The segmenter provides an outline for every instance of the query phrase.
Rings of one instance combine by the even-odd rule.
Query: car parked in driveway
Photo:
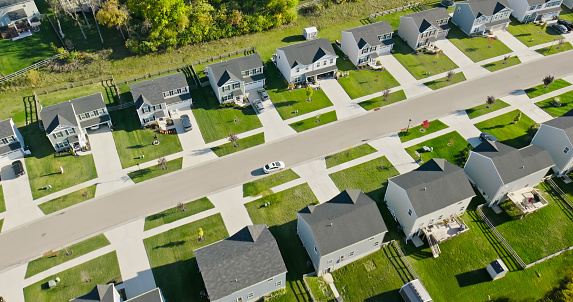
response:
[[[185,131],[189,131],[192,130],[192,125],[190,121],[190,119],[188,115],[184,114],[185,115],[181,115],[181,120]]]
[[[256,107],[256,108],[259,113],[264,111],[264,107],[261,101],[262,100],[257,99],[253,101],[254,107]]]
[[[285,166],[284,162],[280,161],[275,161],[277,162],[272,162],[264,166],[263,165],[263,170],[266,174],[281,170],[282,170],[286,167]]]
[[[482,132],[479,137],[480,141],[488,140],[491,141],[496,142],[499,140],[496,137],[486,132]]]
[[[22,162],[19,160],[15,160],[17,161],[12,162],[12,168],[16,177],[18,177],[24,175],[25,173]]]
[[[573,30],[573,22],[568,20],[563,19],[559,19],[557,22],[557,23],[562,25],[566,27],[569,31]]]
[[[264,88],[261,88],[257,90],[258,93],[261,97],[263,101],[269,100],[270,99],[268,94]]]
[[[564,34],[569,32],[568,28],[565,26],[561,24],[560,24],[555,23],[551,25],[551,26],[554,30],[560,34]]]

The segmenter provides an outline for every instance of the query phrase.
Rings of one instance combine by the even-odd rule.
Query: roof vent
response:
[[[423,190],[426,191],[427,189],[425,186]]]
[[[329,226],[333,226],[333,225],[332,221],[329,225]]]
[[[522,166],[521,169],[524,169],[525,167],[526,166]]]
[[[238,279],[234,279],[234,282],[238,282]]]

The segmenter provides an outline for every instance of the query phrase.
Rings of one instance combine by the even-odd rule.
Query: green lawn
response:
[[[447,125],[438,120],[434,120],[429,122],[430,126],[425,130],[421,125],[419,126],[409,128],[407,132],[398,132],[399,136],[402,142],[405,142],[417,138],[448,128]]]
[[[54,157],[54,149],[43,131],[41,131],[36,123],[27,126],[19,128],[24,138],[32,153],[32,156],[26,158],[25,161],[31,188],[33,198],[36,199],[55,192],[87,181],[97,177],[97,173],[92,154],[85,155],[75,158],[68,154],[60,156]],[[60,174],[60,167],[64,168],[65,174]],[[49,183],[53,187],[50,189],[44,189]]]
[[[529,47],[549,42],[551,42],[556,39],[560,39],[564,38],[549,26],[544,30],[538,25],[532,23],[526,24],[521,24],[515,18],[511,17],[511,22],[507,29],[508,33],[509,32],[524,44]]]
[[[49,269],[53,267],[71,260],[108,245],[111,244],[103,234],[100,234],[60,250],[54,251],[48,255],[36,259],[29,262],[28,264],[25,278],[32,276]],[[66,256],[66,250],[72,254]]]
[[[134,166],[137,164],[157,159],[183,150],[177,134],[162,134],[153,130],[143,130],[136,113],[132,107],[116,111],[110,112],[111,119],[116,123],[114,131],[112,132],[120,160],[123,168]],[[152,144],[155,135],[157,135],[160,144],[156,146]],[[144,155],[144,159],[139,159],[140,155]]]
[[[4,220],[5,219],[0,219],[0,232],[1,232]]]
[[[60,210],[93,198],[95,197],[96,185],[92,185],[87,187],[65,195],[59,197],[43,203],[38,205],[41,210],[47,215]]]
[[[565,19],[571,21],[573,21],[573,11],[564,5],[561,6],[562,11],[560,13],[559,18],[561,19]]]
[[[300,132],[320,126],[326,124],[337,121],[336,111],[331,111],[322,114],[316,115],[320,118],[314,117],[308,118],[300,121],[289,124],[295,131]]]
[[[462,151],[468,146],[468,143],[458,132],[454,131],[443,135],[420,143],[405,149],[415,160],[422,159],[423,162],[426,162],[433,158],[443,158],[452,163],[463,167]],[[433,147],[433,152],[427,152],[423,150],[423,146]],[[420,157],[416,156],[414,152],[418,152]]]
[[[426,86],[433,90],[435,90],[455,84],[466,80],[466,78],[463,72],[457,72],[448,80],[447,76],[431,81],[424,83]]]
[[[113,84],[109,81],[105,81],[88,85],[52,92],[45,94],[38,94],[38,98],[41,105],[45,107],[78,98],[97,93],[101,93],[104,100],[106,104],[112,105],[116,103],[116,95]],[[42,90],[37,91],[42,93]]]
[[[349,149],[333,154],[329,155],[325,157],[326,167],[330,168],[341,164],[372,153],[376,152],[378,151],[367,143],[361,145],[349,148]]]
[[[145,239],[144,242],[152,271],[156,284],[160,288],[166,300],[173,301],[208,301],[208,299],[200,297],[200,291],[205,289],[205,288],[193,251],[198,248],[229,237],[220,213],[200,220],[178,227],[157,235]],[[198,228],[203,228],[205,240],[201,243],[197,243],[197,236]]]
[[[559,43],[555,43],[555,45],[538,49],[535,51],[545,56],[551,55],[557,53],[570,50],[573,49],[573,46],[568,42],[566,42],[562,45],[557,44]]]
[[[554,117],[560,116],[573,109],[573,91],[569,91],[558,96],[560,99],[561,104],[558,108],[550,103],[554,100],[554,97],[546,99],[542,101],[536,103],[536,105]]]
[[[444,54],[440,55],[416,53],[398,36],[393,37],[394,44],[393,49],[394,51],[393,55],[417,80],[422,79],[434,75],[458,68],[456,64]]]
[[[510,105],[506,103],[499,99],[497,99],[495,103],[491,104],[484,104],[473,107],[465,110],[469,118],[472,119],[489,113],[509,106]]]
[[[447,36],[448,40],[463,52],[468,57],[473,61],[477,62],[508,53],[513,51],[501,41],[497,39],[489,39],[482,37],[469,37],[460,29],[451,23],[450,28]]]
[[[121,275],[117,258],[115,251],[76,266],[44,279],[25,288],[24,289],[24,296],[26,301],[34,301],[55,302],[68,301],[74,298],[87,294],[98,284],[106,284]],[[54,289],[47,289],[47,282],[55,277],[59,277],[61,280]]]
[[[189,216],[214,208],[213,204],[210,201],[207,197],[203,197],[203,198],[193,201],[184,204],[185,212],[177,206],[155,214],[146,217],[145,220],[144,231],[166,224],[170,223]]]
[[[520,59],[516,56],[512,56],[506,60],[501,60],[489,63],[482,65],[484,68],[492,72],[516,65],[521,63]]]
[[[386,15],[379,17],[374,18],[373,22],[385,21],[389,22],[393,29],[397,31],[399,27],[400,19],[401,16],[410,14],[425,10],[421,7],[414,7],[416,8],[400,11]],[[391,6],[394,7],[398,7],[396,6]]]
[[[526,89],[525,90],[529,98],[533,98],[562,88],[567,87],[571,85],[572,84],[562,79],[556,79],[556,80],[545,88],[545,84],[542,84]]]
[[[4,195],[1,184],[0,187],[0,213],[4,212],[5,210],[6,212],[6,209]]]
[[[233,153],[246,149],[259,145],[264,144],[265,141],[263,132],[247,137],[241,138],[236,142],[237,147],[235,148],[235,144],[231,142],[218,146],[211,148],[216,155],[220,157]]]
[[[256,180],[243,184],[243,197],[252,196],[264,195],[268,195],[273,193],[270,189],[281,184],[300,178],[300,176],[290,169],[288,169]]]
[[[390,94],[386,100],[385,101],[383,96],[378,97],[365,101],[359,103],[360,106],[367,110],[371,110],[375,108],[381,107],[395,103],[406,99],[406,96],[403,90],[399,90],[391,93]]]
[[[331,302],[336,301],[332,292],[329,286],[322,277],[312,276],[310,277],[306,277],[304,278],[309,287],[309,291],[313,294],[314,300],[316,302]]]
[[[183,158],[182,157],[167,161],[165,170],[163,170],[159,163],[150,167],[137,170],[133,172],[128,173],[128,176],[132,179],[134,183],[138,183],[150,179],[169,173],[176,171],[181,169],[182,167]]]
[[[475,125],[480,131],[489,133],[496,137],[500,142],[518,149],[527,146],[530,142],[534,134],[529,131],[530,127],[536,123],[525,114],[521,113],[521,119],[515,124],[512,123],[520,111],[519,110],[515,110],[493,118],[476,124]]]

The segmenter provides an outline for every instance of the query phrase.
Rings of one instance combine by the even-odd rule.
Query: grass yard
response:
[[[325,157],[326,167],[330,168],[341,164],[372,153],[377,152],[377,150],[368,144],[366,143],[361,145],[349,148],[349,149],[333,154],[329,155]]]
[[[1,232],[4,220],[5,219],[0,219],[0,232]]]
[[[456,26],[452,24],[447,36],[448,40],[463,52],[468,57],[473,61],[477,62],[512,52],[513,51],[498,39],[490,39],[483,37],[469,37],[460,29]]]
[[[497,99],[495,103],[491,104],[484,104],[473,107],[465,110],[469,118],[472,119],[492,112],[509,106],[510,105],[506,103],[499,99]]]
[[[406,96],[403,90],[399,90],[391,93],[390,94],[386,100],[385,101],[383,96],[376,97],[372,99],[358,103],[362,107],[367,110],[371,110],[376,108],[381,107],[395,103],[406,99]]]
[[[416,53],[398,36],[393,37],[394,44],[393,48],[394,52],[394,56],[417,80],[458,68],[458,66],[448,57],[444,54],[440,55]]]
[[[262,125],[253,108],[250,106],[244,109],[227,108],[223,109],[219,107],[219,103],[215,96],[208,93],[212,90],[209,86],[203,88],[191,91],[193,97],[194,103],[192,107],[193,113],[205,142],[208,143],[228,137],[230,133],[240,134],[244,132],[262,127]],[[234,122],[236,118],[239,122]]]
[[[270,189],[277,186],[290,181],[300,178],[300,176],[290,169],[269,175],[247,183],[243,184],[243,197],[252,196],[256,196],[261,195],[265,196],[274,193]]]
[[[169,173],[182,169],[182,164],[183,158],[182,157],[167,161],[165,171],[158,164],[147,168],[140,169],[136,171],[128,173],[128,176],[132,179],[134,183],[138,183],[150,179]]]
[[[564,114],[573,109],[573,91],[569,91],[558,96],[556,96],[560,98],[561,106],[557,107],[551,104],[555,97],[549,98],[542,101],[536,103],[536,105],[554,117],[560,116]]]
[[[521,63],[520,59],[516,56],[512,56],[506,60],[501,60],[493,62],[488,63],[481,66],[483,67],[491,72],[497,71],[508,67],[516,65]]]
[[[60,210],[74,205],[91,199],[95,197],[96,185],[92,185],[87,187],[65,195],[59,197],[48,201],[38,205],[41,210],[47,215]]]
[[[68,17],[60,18],[63,31],[66,36],[63,41],[70,40],[77,51],[96,52],[105,49],[113,49],[113,58],[121,58],[130,54],[125,46],[125,42],[122,37],[120,32],[115,28],[109,28],[100,24],[99,28],[103,37],[104,43],[102,44],[96,27],[94,18],[91,13],[86,13],[85,15],[92,28],[88,28],[86,25],[83,16],[79,16],[82,27],[86,35],[87,39],[84,39],[82,34],[75,21]],[[54,18],[52,18],[52,22],[56,25]]]
[[[54,149],[43,131],[40,130],[36,123],[19,128],[32,153],[32,156],[25,158],[25,162],[33,198],[36,199],[63,189],[79,184],[97,177],[97,173],[92,154],[85,155],[75,158],[70,155],[65,155],[54,157]],[[60,167],[65,168],[65,174],[60,174]],[[44,189],[48,184],[52,185],[52,189]]]
[[[2,187],[0,184],[0,213],[4,212],[5,211],[6,211],[5,201],[3,192]]]
[[[429,122],[430,126],[426,130],[421,124],[420,126],[412,127],[406,132],[399,132],[398,134],[402,142],[404,142],[421,137],[429,134],[435,132],[448,128],[447,125],[438,120],[434,120]]]
[[[107,238],[102,234],[100,234],[60,250],[52,252],[48,255],[36,259],[29,262],[28,264],[25,278],[32,276],[56,266],[101,248],[110,244]],[[66,255],[66,250],[72,253],[70,256]],[[57,257],[53,256],[57,254]]]
[[[101,93],[105,103],[109,105],[112,105],[116,103],[116,95],[113,84],[109,81],[104,81],[106,82],[101,82],[83,86],[57,91],[45,94],[38,94],[38,98],[41,105],[45,107],[78,98],[97,93]],[[41,92],[42,90],[37,91]]]
[[[456,165],[463,167],[463,159],[462,155],[463,151],[469,144],[458,132],[454,131],[443,135],[420,143],[405,149],[415,160],[421,159],[424,163],[433,158],[443,158]],[[423,146],[433,147],[433,152],[427,152],[423,150]],[[416,151],[421,156],[419,157],[415,155]]]
[[[295,131],[300,132],[307,130],[326,124],[337,121],[336,111],[332,111],[317,115],[319,117],[313,117],[296,122],[289,124]]]
[[[537,52],[545,56],[546,56],[566,51],[573,49],[573,47],[569,42],[565,42],[561,45],[558,44],[538,49],[536,49],[536,53]]]
[[[306,281],[309,290],[312,294],[315,302],[332,302],[336,301],[332,292],[329,286],[322,277],[313,276],[309,277],[305,277],[304,280]]]
[[[558,40],[564,38],[549,26],[544,30],[538,25],[532,23],[526,24],[522,24],[514,18],[510,16],[511,22],[506,31],[508,31],[525,45],[529,47],[545,43],[551,42],[556,39]]]
[[[480,131],[489,133],[496,137],[501,142],[505,144],[518,149],[527,146],[533,137],[533,133],[529,130],[531,126],[536,124],[532,119],[518,110],[515,110],[493,118],[476,124],[475,125]],[[511,124],[520,112],[521,114],[521,119],[515,124]]]
[[[414,7],[414,8],[401,11],[400,11],[379,17],[374,18],[374,22],[385,21],[389,22],[393,29],[397,31],[399,27],[400,19],[400,17],[406,15],[425,10],[421,7]]]
[[[136,111],[131,107],[117,111],[110,112],[111,119],[117,124],[112,133],[121,163],[123,168],[134,166],[137,164],[157,159],[183,150],[177,134],[161,134],[153,130],[142,130]],[[160,143],[156,146],[152,145],[156,134]],[[144,159],[139,159],[139,155],[144,155]]]
[[[170,223],[189,216],[214,208],[213,204],[210,201],[207,197],[203,197],[203,198],[193,201],[184,204],[185,210],[184,212],[177,206],[155,214],[146,217],[145,220],[144,231],[166,224]]]
[[[570,86],[572,84],[562,79],[556,79],[556,80],[545,88],[545,84],[542,84],[526,89],[525,90],[529,98],[534,98],[553,91]]]
[[[236,142],[237,148],[234,147],[235,144],[231,142],[218,146],[211,148],[214,153],[219,157],[220,157],[240,151],[246,149],[259,145],[264,144],[265,141],[263,132],[247,137],[241,138]]]
[[[457,72],[448,80],[447,76],[445,77],[424,83],[426,86],[433,90],[435,90],[455,84],[466,80],[466,78],[463,72]]]
[[[220,213],[200,220],[181,226],[151,237],[144,239],[144,243],[152,270],[157,286],[161,288],[163,294],[166,300],[171,301],[209,301],[208,299],[200,296],[199,292],[205,288],[193,251],[198,248],[210,244],[228,237],[229,236]],[[201,243],[197,243],[197,236],[198,228],[203,228],[205,240]]]
[[[44,279],[25,288],[24,289],[24,296],[26,301],[32,301],[55,302],[68,301],[74,298],[87,294],[98,284],[106,284],[121,275],[117,258],[115,251],[76,266]],[[58,276],[61,280],[55,288],[51,289],[47,289],[47,282]]]

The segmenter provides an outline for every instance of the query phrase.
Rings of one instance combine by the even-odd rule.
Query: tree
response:
[[[512,123],[513,124],[515,124],[520,121],[522,115],[520,110],[514,119]]]
[[[543,84],[545,85],[544,88],[547,89],[550,84],[554,82],[554,76],[552,75],[548,75],[543,78]]]
[[[390,90],[391,89],[387,88],[383,91],[383,101],[387,101],[387,100],[390,95]]]
[[[167,161],[165,157],[162,157],[158,159],[158,166],[161,167],[162,170],[167,170]]]
[[[83,16],[84,20],[85,21],[88,28],[89,29],[91,29],[91,26],[89,22],[88,21],[87,17],[86,17],[83,5],[85,3],[81,2],[84,0],[75,0],[74,3],[72,3],[69,1],[68,0],[69,5],[71,5],[75,4],[80,10]]]
[[[313,100],[311,98],[314,92],[313,88],[309,85],[307,85],[306,90],[307,101],[309,102]]]
[[[103,44],[104,42],[99,26],[96,16],[96,11],[98,10],[102,3],[102,0],[88,0],[87,4],[90,9],[91,9],[95,22],[96,26],[100,39],[101,43]]]
[[[236,148],[238,147],[237,140],[238,142],[239,138],[236,134],[232,133],[230,135],[229,133],[228,139],[232,144],[233,142],[233,146]]]
[[[560,49],[565,44],[565,40],[562,38],[558,40],[558,47],[557,45],[556,49]]]
[[[430,124],[428,120],[426,120],[422,122],[421,126],[426,129],[429,128]]]
[[[487,39],[489,43],[488,48],[491,48],[491,45],[495,42],[496,38],[490,36],[490,37],[487,38]]]
[[[451,71],[448,71],[446,75],[447,79],[447,82],[450,82],[451,80],[451,79],[455,73],[453,70],[449,70]]]
[[[491,105],[495,103],[496,101],[496,100],[495,96],[491,95],[492,96],[487,96],[486,103],[489,105]]]
[[[505,55],[503,59],[503,60],[502,64],[506,64],[508,59],[511,58],[511,55]]]
[[[96,21],[107,27],[112,28],[114,27],[118,29],[122,35],[123,38],[126,39],[121,28],[123,24],[124,26],[129,18],[129,12],[126,6],[120,6],[117,0],[106,0],[101,6],[97,13],[96,17]]]
[[[187,209],[186,208],[185,204],[181,202],[180,201],[177,205],[177,206],[182,212],[186,212]]]
[[[196,239],[200,242],[202,242],[204,239],[204,233],[202,228],[198,228],[198,232],[197,235],[198,239]]]
[[[288,87],[289,91],[290,90],[294,89],[295,85],[293,82],[289,82]]]
[[[65,36],[62,30],[60,22],[60,17],[62,16],[63,10],[60,0],[47,0],[48,5],[50,6],[53,14],[56,19],[58,26],[60,35],[63,40]]]
[[[81,32],[85,40],[86,39],[87,41],[87,38],[83,29],[80,22],[79,23],[79,18],[77,14],[76,13],[76,9],[75,5],[73,5],[69,1],[67,6],[63,7],[63,11],[71,18],[76,21],[76,23],[80,29]]]

